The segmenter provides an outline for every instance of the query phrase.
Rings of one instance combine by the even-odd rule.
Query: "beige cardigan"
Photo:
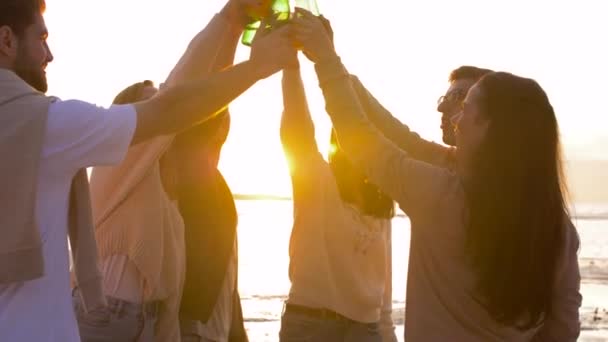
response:
[[[44,265],[41,240],[35,216],[35,208],[39,165],[45,131],[48,108],[53,99],[35,90],[11,71],[0,68],[0,155],[3,161],[0,170],[0,229],[0,284],[25,281],[35,279],[44,275]],[[72,249],[77,284],[81,290],[82,298],[87,310],[106,304],[101,288],[101,276],[97,263],[97,252],[92,225],[88,184],[85,170],[80,170],[74,178],[71,190],[68,221],[70,242]]]
[[[179,341],[179,310],[185,277],[185,256],[184,225],[173,195],[175,187],[175,162],[176,154],[172,147],[175,135],[159,137],[139,144],[130,148],[123,163],[114,167],[97,167],[93,169],[90,180],[93,213],[96,230],[96,237],[102,260],[114,255],[126,255],[136,267],[144,282],[144,298],[162,299],[155,337],[158,341]],[[180,61],[173,70],[166,83],[161,88],[205,75],[189,75],[191,63],[207,64],[211,66],[217,53],[212,53],[210,48],[203,56],[195,54],[203,46],[219,46],[225,38],[230,23],[220,15],[216,15],[208,25],[193,40]]]
[[[578,310],[581,304],[579,267],[577,257],[578,239],[575,227],[568,221],[563,233],[561,251],[557,261],[556,278],[552,290],[552,307],[541,327],[524,331],[497,323],[477,299],[474,274],[467,261],[464,249],[466,232],[464,217],[467,207],[464,189],[459,177],[448,168],[451,150],[423,141],[386,111],[374,104],[373,97],[367,104],[361,103],[356,91],[361,85],[354,84],[338,58],[316,66],[318,77],[325,97],[327,110],[337,131],[341,146],[348,154],[352,161],[360,166],[373,182],[395,199],[411,220],[411,241],[406,302],[405,332],[409,341],[575,341],[579,335],[580,327]],[[431,163],[421,162],[416,153],[431,153],[425,159]],[[374,126],[368,120],[371,108],[376,108],[375,118],[370,118]],[[411,144],[421,146],[410,153],[405,152]]]
[[[116,167],[97,167],[93,169],[90,181],[96,238],[102,260],[114,255],[124,255],[135,265],[144,282],[144,298],[162,299],[162,304],[159,323],[166,327],[157,329],[161,335],[169,334],[169,336],[156,336],[160,341],[172,341],[180,335],[177,320],[182,288],[185,276],[184,233],[183,223],[176,204],[165,190],[163,179],[170,179],[169,175],[161,171],[161,160],[172,143],[172,137],[160,137],[130,148],[123,163]]]

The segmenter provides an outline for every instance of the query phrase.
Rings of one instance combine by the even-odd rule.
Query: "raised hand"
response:
[[[314,16],[311,12],[297,7],[295,14],[292,20],[293,32],[293,37],[304,53],[312,62],[317,63],[326,59],[330,59],[336,55],[333,43],[333,31],[327,19]]]
[[[260,19],[267,16],[271,11],[272,0],[229,0],[240,4],[240,6],[244,8],[249,18],[254,19]]]
[[[234,23],[242,28],[253,19],[259,19],[267,15],[270,11],[272,0],[228,0],[221,12]]]
[[[321,16],[318,17],[321,21],[324,26],[331,41],[334,46],[334,33],[331,23],[328,19],[321,15]]]
[[[267,24],[266,20],[263,20],[253,42],[250,55],[250,62],[253,63],[264,78],[269,76],[285,68],[294,68],[298,66],[297,51],[293,46],[290,36],[291,25],[287,24],[275,29],[271,29]]]

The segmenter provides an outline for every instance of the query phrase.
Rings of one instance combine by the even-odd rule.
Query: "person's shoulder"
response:
[[[306,198],[313,199],[315,203],[314,206],[325,206],[332,205],[338,199],[339,195],[337,184],[330,166],[328,162],[323,158],[318,151],[314,155],[312,154],[305,159],[298,160],[298,165],[291,165],[290,167],[294,181],[294,196],[301,198]]]
[[[101,106],[96,104],[80,100],[73,99],[67,100],[62,100],[56,97],[51,97],[51,102],[49,108],[49,115],[57,120],[75,122],[87,122],[92,123],[95,121],[133,121],[136,116],[136,109],[132,104],[112,105],[108,107]]]
[[[54,154],[58,151],[70,151],[84,156],[89,154],[88,150],[94,150],[93,156],[100,150],[118,148],[114,145],[119,142],[126,143],[127,147],[136,126],[136,111],[132,105],[115,105],[105,108],[82,100],[61,100],[55,97],[48,110],[45,144],[48,148],[49,154]]]
[[[579,250],[580,246],[580,238],[577,229],[570,216],[566,212],[564,215],[564,226],[562,232],[562,238],[563,244],[565,248],[566,253],[572,253],[577,254]]]
[[[297,174],[304,175],[307,177],[317,177],[324,176],[327,170],[330,170],[329,164],[318,150],[310,150],[303,153],[299,153],[296,155],[287,153],[286,157],[288,161],[291,172]],[[320,173],[324,173],[324,175],[318,174]]]
[[[65,100],[60,98],[56,96],[46,96],[50,101],[52,106],[63,108],[71,108],[86,109],[102,111],[108,111],[115,110],[121,108],[134,108],[133,104],[121,104],[119,105],[113,104],[109,106],[103,106],[95,103],[82,100],[78,99],[69,99]]]

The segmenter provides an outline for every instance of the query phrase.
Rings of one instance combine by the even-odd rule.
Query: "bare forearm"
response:
[[[200,172],[200,162],[201,158],[208,160],[213,153],[219,154],[222,144],[217,145],[217,136],[221,134],[223,136],[228,134],[226,126],[230,125],[230,119],[228,110],[227,108],[214,118],[217,122],[213,122],[207,121],[190,128],[177,136],[177,142],[176,147],[179,151],[180,157],[177,162],[180,170],[180,181],[184,179],[186,183],[198,179],[203,179],[209,176]],[[227,68],[233,65],[237,46],[240,35],[240,31],[236,30],[231,30],[225,36],[215,60],[211,72],[218,72]],[[209,164],[217,166],[217,161]],[[208,171],[208,168],[203,168],[203,171]]]
[[[314,133],[314,125],[311,118],[303,83],[299,69],[285,69],[283,72],[283,77],[282,81],[284,110],[281,122],[281,138],[284,148],[290,150],[297,150],[304,149],[316,151],[316,145]]]
[[[209,73],[219,72],[229,67],[233,66],[237,47],[240,35],[243,30],[232,29],[227,31],[221,43],[212,67]],[[200,125],[191,128],[178,136],[178,140],[183,141],[187,141],[186,145],[196,154],[199,149],[193,146],[202,146],[207,144],[209,139],[214,135],[214,132],[209,132],[201,136],[200,131],[202,130],[206,132],[209,125],[205,122]],[[219,116],[229,115],[227,107]],[[206,136],[208,139],[201,139],[202,136]],[[212,125],[211,126],[219,127],[222,125]],[[229,120],[229,118],[221,119],[222,120]]]
[[[179,82],[162,89],[159,94],[146,101],[135,104],[137,115],[137,125],[132,143],[134,144],[159,135],[174,134],[203,122],[219,113],[226,108],[228,104],[259,80],[269,76],[293,63],[295,52],[288,36],[288,26],[274,30],[258,39],[253,43],[249,60],[240,64],[215,73],[206,77],[196,77],[197,81]]]
[[[166,88],[156,96],[147,101],[135,104],[137,115],[137,125],[133,140],[132,145],[156,136],[176,133],[203,122],[221,112],[233,100],[266,75],[261,74],[257,67],[249,60],[223,71],[213,74],[202,80]]]
[[[242,30],[232,28],[226,32],[220,46],[212,67],[209,73],[219,72],[229,67],[233,66],[237,47],[240,35]],[[186,138],[184,140],[191,140],[198,141],[202,144],[205,144],[207,139],[192,139],[193,137],[201,135],[197,132],[201,129],[206,129],[203,127],[193,127],[187,132],[181,133],[178,139]],[[221,115],[229,115],[227,107]],[[201,126],[207,125],[204,122]]]
[[[216,14],[206,27],[195,36],[189,44],[188,47],[166,80],[165,85],[170,86],[179,83],[183,83],[199,79],[210,72],[216,60],[222,44],[231,30],[229,21],[220,14]]]
[[[238,44],[239,40],[242,30],[238,30],[233,28],[228,30],[225,35],[218,52],[214,63],[212,67],[212,71],[220,71],[228,67],[233,65]]]

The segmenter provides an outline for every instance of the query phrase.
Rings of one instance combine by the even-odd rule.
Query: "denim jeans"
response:
[[[75,289],[73,296],[73,303],[82,342],[154,342],[154,326],[156,322],[158,313],[158,303],[135,304],[111,297],[107,297],[108,307],[102,310],[98,310],[91,312],[85,312],[81,299]]]
[[[330,318],[325,318],[315,317],[305,314],[293,312],[286,310],[282,317],[280,335],[280,342],[378,342],[382,342],[379,328],[377,323],[362,323],[346,320],[338,320]]]

